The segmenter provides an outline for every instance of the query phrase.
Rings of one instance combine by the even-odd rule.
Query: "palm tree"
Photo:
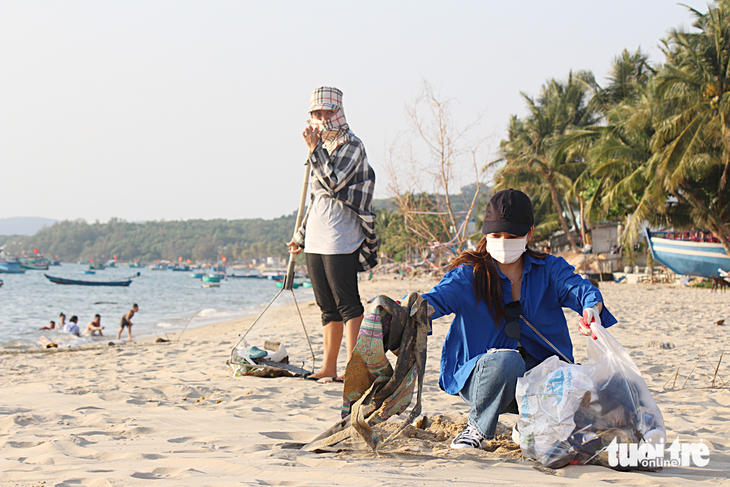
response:
[[[588,94],[594,82],[591,73],[581,72],[576,75],[570,74],[567,82],[561,82],[553,79],[543,86],[539,97],[534,99],[522,93],[528,107],[529,114],[523,120],[513,116],[510,121],[507,140],[501,142],[503,167],[496,178],[495,190],[513,187],[524,190],[534,198],[544,198],[546,192],[562,228],[574,249],[580,248],[577,239],[570,234],[565,210],[572,212],[569,201],[564,201],[570,192],[574,182],[585,168],[585,159],[569,157],[566,152],[558,150],[563,137],[572,130],[593,125],[597,122],[596,113],[588,107]]]
[[[656,72],[648,63],[648,57],[639,50],[633,53],[624,50],[622,54],[614,59],[609,76],[609,84],[604,88],[596,87],[589,106],[602,114],[602,124],[575,130],[565,137],[559,150],[571,158],[585,157],[587,165],[586,171],[575,181],[573,191],[581,206],[581,220],[599,221],[608,219],[629,218],[634,211],[648,183],[643,166],[651,156],[650,143],[653,133],[653,94],[652,75]]]
[[[664,51],[668,60],[657,77],[655,98],[659,112],[651,147],[654,156],[646,163],[646,175],[655,175],[646,201],[660,199],[666,195],[675,196],[678,207],[683,207],[691,213],[695,225],[707,226],[722,242],[727,252],[730,253],[729,207],[728,181],[730,166],[730,0],[720,0],[704,14],[694,9],[690,9],[695,19],[693,26],[698,32],[674,30],[664,42]],[[648,204],[642,207],[642,216],[652,211]]]

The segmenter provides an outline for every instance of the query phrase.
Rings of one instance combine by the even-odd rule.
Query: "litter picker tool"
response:
[[[296,255],[290,252],[287,272],[282,287],[270,302],[269,302],[231,350],[231,361],[234,361],[234,353],[237,348],[262,317],[282,293],[286,291],[290,291],[296,308],[297,314],[301,323],[311,354],[312,360],[312,371],[314,370],[315,364],[315,355],[293,289]],[[308,193],[309,180],[311,168],[308,159],[305,165],[305,173],[294,231],[295,235],[301,225],[304,217],[306,201]]]

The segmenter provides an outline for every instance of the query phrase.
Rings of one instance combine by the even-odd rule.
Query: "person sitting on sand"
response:
[[[56,329],[56,322],[51,320],[48,326],[46,326],[39,329],[42,330],[52,330]]]
[[[288,245],[294,256],[304,250],[316,302],[321,311],[323,330],[324,353],[322,369],[306,378],[314,380],[329,378],[337,379],[337,360],[344,329],[346,336],[346,345],[348,362],[356,343],[364,312],[358,289],[358,272],[368,270],[377,264],[377,239],[374,232],[374,215],[372,207],[375,174],[368,162],[364,145],[349,128],[344,114],[341,91],[333,87],[320,87],[311,94],[309,106],[310,119],[302,135],[309,150],[309,162],[312,173],[312,199],[304,221]]]
[[[78,319],[75,315],[70,318],[69,323],[65,324],[63,328],[64,332],[73,334],[80,337],[80,329],[78,325]]]
[[[480,448],[482,439],[494,438],[500,413],[518,413],[515,395],[517,379],[551,355],[555,355],[566,361],[573,361],[572,344],[562,307],[568,307],[583,315],[579,321],[579,331],[585,335],[593,335],[589,325],[595,322],[607,327],[617,322],[604,306],[602,295],[589,281],[574,273],[574,269],[563,258],[537,252],[527,247],[534,231],[534,217],[530,198],[520,191],[509,189],[495,193],[487,205],[482,231],[484,235],[474,251],[465,251],[452,263],[451,268],[433,289],[422,295],[434,309],[433,319],[451,314],[455,315],[442,348],[439,386],[447,393],[461,396],[470,408],[467,425],[450,444],[452,448]]]
[[[105,328],[101,324],[101,316],[97,313],[94,318],[91,322],[87,324],[87,326],[82,335],[87,336],[94,336],[98,331],[98,336],[103,336],[102,330]]]
[[[122,316],[120,326],[121,326],[118,332],[117,339],[120,339],[123,330],[127,326],[128,335],[130,342],[132,339],[131,330],[132,324],[131,319],[138,310],[138,305],[135,303],[129,311],[128,311]]]

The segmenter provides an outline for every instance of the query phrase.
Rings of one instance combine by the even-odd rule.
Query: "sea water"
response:
[[[178,332],[184,329],[227,320],[256,313],[279,292],[274,281],[266,279],[230,278],[221,281],[220,287],[204,288],[200,279],[191,278],[191,272],[165,271],[153,271],[148,268],[133,269],[125,266],[97,271],[95,275],[84,275],[85,265],[65,264],[51,267],[45,273],[52,276],[72,279],[108,281],[122,280],[140,272],[129,287],[61,285],[53,283],[44,277],[44,271],[28,271],[24,274],[0,274],[0,279],[5,283],[0,289],[0,348],[38,346],[41,335],[63,345],[78,345],[101,339],[79,338],[52,330],[39,330],[52,320],[58,323],[59,313],[64,312],[67,321],[76,314],[81,332],[96,314],[101,314],[104,340],[115,339],[120,326],[121,317],[136,303],[140,310],[133,318],[132,334],[134,338],[153,335],[164,337],[166,333]],[[311,288],[295,290],[297,301],[313,300]],[[278,298],[274,305],[287,302]],[[127,330],[123,330],[122,338],[127,338]]]

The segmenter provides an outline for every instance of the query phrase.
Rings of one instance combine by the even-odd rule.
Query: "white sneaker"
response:
[[[483,438],[475,427],[469,424],[452,440],[450,447],[453,449],[480,449]]]

